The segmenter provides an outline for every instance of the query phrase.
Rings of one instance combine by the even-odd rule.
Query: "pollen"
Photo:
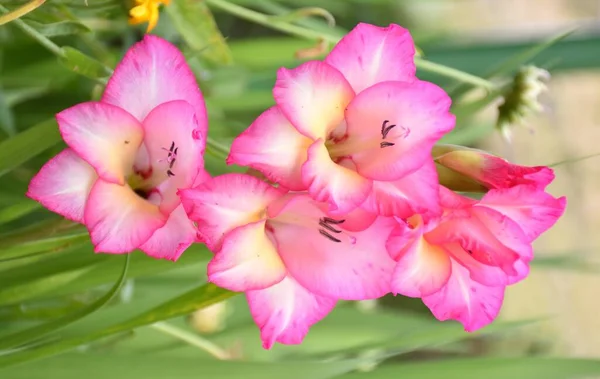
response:
[[[129,14],[129,23],[133,25],[139,24],[147,22],[148,26],[146,32],[149,33],[157,24],[159,16],[159,4],[169,5],[170,0],[135,0],[135,6],[130,9]]]

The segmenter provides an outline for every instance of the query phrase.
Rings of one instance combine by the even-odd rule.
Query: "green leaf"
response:
[[[232,63],[232,55],[230,50],[213,17],[211,12],[204,2],[192,0],[174,0],[166,9],[166,11],[173,21],[177,29],[190,47],[201,56],[211,62],[222,65],[226,65]]]
[[[78,34],[92,31],[88,27],[81,23],[76,21],[63,21],[52,23],[40,23],[32,20],[26,22],[41,34],[47,37],[51,37],[64,36]]]
[[[55,145],[61,140],[56,121],[52,119],[43,122],[32,127],[25,131],[20,133],[15,136],[0,142],[0,176],[1,176],[37,155]]]
[[[383,366],[371,372],[365,373],[355,373],[342,376],[343,379],[378,379],[415,377],[421,379],[436,379],[440,378],[449,379],[498,379],[515,378],[538,379],[571,379],[587,377],[594,377],[600,374],[600,360],[547,358],[475,358],[473,359],[450,359],[443,361],[433,361],[429,360],[424,362],[390,365]]]
[[[36,348],[7,355],[0,356],[0,367],[4,367],[32,360],[40,359],[46,357],[62,353],[73,349],[80,345],[90,343],[103,338],[156,322],[187,314],[191,312],[221,301],[235,295],[235,293],[222,289],[211,284],[204,284],[180,296],[128,320],[122,323],[82,336],[66,339]]]
[[[4,336],[0,340],[0,350],[18,346],[38,339],[49,333],[54,332],[92,313],[98,310],[111,300],[119,291],[126,279],[130,258],[130,254],[126,255],[122,271],[116,282],[110,290],[104,295],[92,303],[62,317],[40,325],[27,329],[23,331]]]
[[[352,370],[358,366],[360,360],[349,360],[325,362],[315,361],[265,362],[224,361],[201,359],[197,357],[171,357],[164,358],[158,355],[112,354],[78,354],[74,353],[8,370],[0,370],[0,376],[12,379],[42,379],[58,377],[62,379],[104,379],[112,377],[127,378],[164,379],[168,378],[187,379],[212,378],[225,379],[326,379],[336,377]]]
[[[0,224],[7,223],[30,213],[41,207],[40,204],[32,200],[27,199],[8,206],[0,209]],[[0,251],[0,257],[2,254]]]
[[[110,76],[111,70],[99,61],[86,55],[78,50],[68,46],[62,47],[64,57],[60,58],[60,62],[66,67],[74,72],[89,78],[96,79],[102,79]]]
[[[16,129],[15,125],[13,112],[10,108],[10,104],[7,97],[5,92],[1,86],[0,89],[0,127],[8,136],[12,136],[16,134]]]

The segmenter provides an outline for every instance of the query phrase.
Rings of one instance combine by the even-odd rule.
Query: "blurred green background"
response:
[[[600,4],[593,0],[327,0],[173,0],[162,11],[155,33],[177,44],[186,54],[205,96],[210,116],[210,138],[206,164],[212,175],[238,169],[224,165],[223,148],[273,101],[271,91],[278,67],[294,67],[305,59],[320,59],[336,40],[360,21],[384,26],[394,22],[410,29],[421,52],[418,76],[442,85],[452,96],[459,125],[444,141],[484,148],[523,165],[556,164],[557,180],[549,189],[555,196],[568,195],[569,205],[565,217],[535,244],[537,257],[529,279],[509,288],[499,320],[478,333],[468,334],[455,322],[438,323],[418,300],[389,297],[377,301],[340,303],[335,312],[313,328],[301,346],[276,346],[270,351],[263,350],[243,297],[205,284],[205,267],[211,253],[199,244],[189,249],[177,263],[153,260],[136,251],[131,257],[93,254],[85,229],[64,221],[24,197],[28,181],[45,161],[64,148],[53,119],[55,113],[80,102],[99,98],[110,71],[128,47],[142,38],[146,25],[132,27],[126,22],[130,2],[118,0],[50,0],[22,18],[0,26],[0,379],[141,378],[402,378],[563,378],[600,377],[600,328],[596,248],[600,243],[600,201],[596,191],[600,182],[598,159],[578,159],[600,152]],[[545,112],[530,115],[523,125],[512,125],[512,144],[504,140],[494,127],[502,98],[520,67],[531,63],[549,70],[554,77],[540,100]],[[19,0],[0,0],[1,15],[29,3]],[[481,83],[490,83],[498,91],[485,92]],[[327,24],[333,16],[336,27]]]

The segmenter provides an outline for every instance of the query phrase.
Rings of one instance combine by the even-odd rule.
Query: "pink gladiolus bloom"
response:
[[[430,155],[432,146],[443,135],[453,129],[455,118],[449,111],[451,101],[445,92],[434,84],[418,80],[415,76],[414,44],[408,31],[394,24],[384,28],[366,24],[360,24],[339,42],[324,61],[309,61],[294,69],[280,68],[273,93],[277,105],[267,110],[255,120],[253,124],[234,141],[228,162],[251,167],[262,172],[271,180],[289,189],[299,191],[307,190],[315,200],[328,203],[331,211],[342,214],[358,207],[387,216],[408,217],[414,213],[439,212],[437,175]]]
[[[176,191],[190,187],[205,178],[203,156],[207,126],[205,105],[194,76],[177,47],[158,37],[147,35],[142,42],[136,44],[128,51],[109,81],[101,101],[82,103],[58,113],[57,118],[60,131],[68,147],[47,163],[31,181],[27,195],[51,210],[71,220],[82,223],[88,228],[96,252],[127,253],[139,248],[152,257],[176,260],[196,238],[194,226],[187,218]]]
[[[356,300],[377,298],[389,292],[392,271],[395,263],[386,251],[386,240],[397,223],[393,218],[378,218],[359,209],[340,218],[327,213],[327,204],[319,203],[302,193],[287,193],[249,175],[227,174],[210,179],[194,188],[180,191],[182,202],[189,217],[197,222],[199,235],[216,254],[208,266],[209,281],[227,289],[246,293],[252,316],[260,329],[264,347],[269,348],[276,342],[287,344],[300,343],[312,325],[327,315],[338,300]]]
[[[388,250],[397,263],[392,281],[392,292],[412,297],[420,297],[439,320],[455,319],[462,323],[467,331],[474,331],[492,322],[499,312],[503,299],[505,287],[524,279],[529,273],[529,262],[533,259],[532,241],[553,225],[562,214],[566,204],[565,197],[557,199],[533,185],[520,185],[507,189],[491,190],[479,201],[472,200],[441,187],[440,196],[444,214],[439,218],[424,223],[420,215],[415,215],[395,229],[387,244]]]
[[[542,166],[528,167],[514,164],[500,157],[492,155],[484,151],[458,146],[443,145],[434,147],[435,162],[453,171],[455,177],[451,174],[446,175],[446,184],[443,179],[441,183],[451,188],[453,180],[467,178],[489,189],[496,189],[509,188],[522,184],[533,185],[543,190],[554,180],[554,172],[548,167]]]

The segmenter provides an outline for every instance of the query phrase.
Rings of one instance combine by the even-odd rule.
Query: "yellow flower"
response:
[[[129,23],[134,25],[146,22],[148,22],[147,33],[151,31],[156,25],[158,21],[159,15],[158,9],[160,4],[168,5],[170,2],[170,0],[135,0],[136,6],[130,9],[129,16]]]

